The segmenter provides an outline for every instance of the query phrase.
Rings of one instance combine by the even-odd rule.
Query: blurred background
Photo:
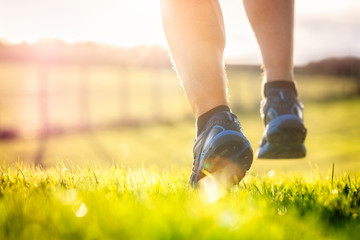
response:
[[[150,167],[161,169],[192,168],[192,145],[195,132],[193,115],[174,71],[171,66],[161,25],[159,0],[75,0],[49,0],[0,0],[0,160],[9,165],[21,164],[33,166],[51,167],[60,164],[82,166],[91,163],[100,166],[109,166],[115,164],[126,167]],[[295,71],[301,99],[305,104],[305,120],[310,132],[307,141],[309,155],[305,160],[279,161],[255,161],[252,172],[257,173],[280,169],[288,171],[311,170],[327,172],[333,164],[340,171],[358,171],[360,167],[360,17],[360,3],[356,0],[303,0],[296,3],[295,38]],[[261,58],[254,36],[245,15],[241,0],[221,0],[227,34],[226,61],[229,83],[230,103],[233,111],[237,113],[255,151],[262,134],[263,124],[259,116],[259,108],[261,81]]]

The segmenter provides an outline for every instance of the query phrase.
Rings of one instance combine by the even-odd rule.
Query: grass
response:
[[[192,162],[191,151],[193,141],[194,127],[192,122],[183,122],[171,125],[160,125],[102,130],[84,134],[63,135],[49,139],[46,145],[44,168],[31,168],[31,159],[38,143],[33,140],[20,140],[0,143],[0,158],[5,161],[0,170],[0,239],[356,239],[360,230],[360,146],[359,97],[339,101],[305,104],[305,118],[309,133],[306,143],[309,155],[304,159],[276,161],[255,159],[253,166],[240,185],[225,194],[221,188],[208,188],[204,190],[193,190],[187,183]],[[257,113],[238,113],[244,129],[255,150],[262,133],[262,123]]]
[[[249,174],[242,183],[218,201],[209,202],[217,191],[203,192],[192,189],[187,183],[188,173],[182,172],[161,174],[144,169],[128,170],[114,166],[106,169],[90,166],[82,170],[74,168],[68,169],[62,165],[56,168],[44,171],[39,169],[20,168],[14,169],[2,168],[0,175],[0,239],[7,239],[356,239],[360,230],[360,179],[349,175],[337,176],[330,178],[321,178],[315,177],[311,179],[296,175],[289,177],[271,174],[259,177]]]

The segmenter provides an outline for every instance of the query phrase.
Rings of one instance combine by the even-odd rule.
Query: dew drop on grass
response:
[[[330,192],[333,194],[338,194],[338,190],[336,189],[334,189]]]
[[[223,212],[220,216],[219,221],[220,219],[220,224],[225,227],[229,227],[234,225],[236,221],[236,220],[233,213],[229,211],[227,211]]]
[[[87,214],[87,208],[85,204],[86,203],[81,202],[83,203],[80,203],[76,206],[74,208],[74,212],[77,218],[78,217],[80,218],[83,217]]]
[[[286,207],[282,205],[283,206],[281,206],[277,209],[277,213],[281,216],[285,215],[287,212],[287,208]]]
[[[275,170],[271,170],[269,171],[268,171],[267,175],[271,178],[275,176],[276,173]]]

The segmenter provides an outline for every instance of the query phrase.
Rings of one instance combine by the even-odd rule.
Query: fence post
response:
[[[150,85],[150,86],[152,90],[152,108],[153,112],[155,115],[154,117],[156,121],[163,120],[163,104],[162,100],[163,96],[163,89],[162,83],[163,85],[162,79],[159,75],[159,71],[160,70],[156,69],[156,74],[152,74],[156,77],[155,78],[149,77]]]
[[[79,129],[82,130],[89,130],[91,127],[90,110],[90,103],[89,99],[90,95],[90,85],[88,72],[88,68],[87,66],[83,66],[81,67],[80,68],[80,73],[78,89],[79,111]]]
[[[43,65],[40,69],[39,72],[38,93],[39,119],[40,117],[40,136],[41,138],[45,138],[49,135],[50,131],[49,111],[48,102],[49,104],[48,97],[48,83],[49,85],[48,78],[48,67]]]
[[[119,113],[119,123],[126,123],[130,121],[131,121],[131,92],[131,88],[129,83],[130,79],[129,75],[129,71],[128,67],[124,66],[122,66],[119,71],[119,109],[118,107]],[[123,75],[123,78],[120,77]]]
[[[39,72],[38,85],[38,100],[39,122],[40,126],[39,139],[39,144],[36,152],[34,158],[34,162],[35,166],[43,165],[44,153],[45,155],[47,141],[50,134],[49,105],[48,96],[49,96],[48,89],[48,68],[45,64],[40,66]]]

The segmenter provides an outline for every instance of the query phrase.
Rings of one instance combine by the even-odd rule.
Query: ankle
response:
[[[230,112],[230,110],[229,106],[225,105],[220,105],[206,112],[198,117],[196,121],[197,131],[197,135],[198,137],[203,130],[205,126],[208,121],[214,114],[219,112],[226,111]]]
[[[294,77],[293,70],[282,71],[276,70],[270,70],[266,69],[265,72],[264,77],[264,81],[265,83],[270,82],[274,82],[279,80],[280,79],[283,81],[290,81],[290,82],[294,81]]]
[[[264,83],[262,89],[263,87],[263,95],[265,98],[268,94],[269,90],[276,88],[287,89],[291,90],[295,95],[296,97],[297,95],[297,89],[296,85],[294,81],[280,80],[275,80],[277,81],[266,82]]]

